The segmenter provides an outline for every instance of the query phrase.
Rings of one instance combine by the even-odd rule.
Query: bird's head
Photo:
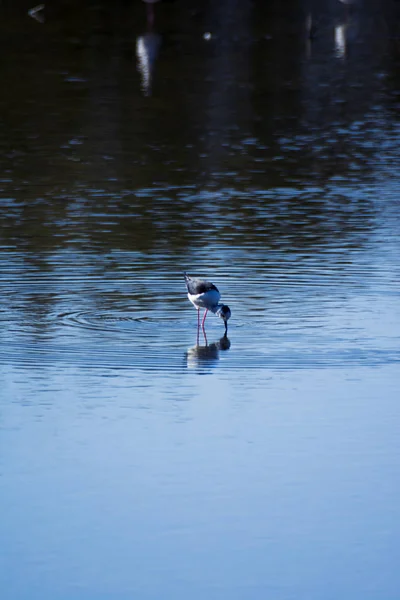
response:
[[[227,322],[231,316],[231,311],[228,305],[219,305],[218,309],[216,313],[219,317],[223,319],[225,326],[225,330],[227,333]]]

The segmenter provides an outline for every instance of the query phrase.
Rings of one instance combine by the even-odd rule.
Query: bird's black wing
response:
[[[213,290],[218,292],[217,287],[212,283],[206,280],[192,278],[185,273],[184,275],[188,292],[192,295],[196,295],[204,293]]]

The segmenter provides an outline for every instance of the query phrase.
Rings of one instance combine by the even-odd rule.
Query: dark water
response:
[[[187,599],[398,599],[399,480],[400,244],[399,9],[395,2],[367,3],[351,10],[334,2],[314,4],[223,1],[214,4],[178,1],[156,5],[153,25],[142,2],[46,4],[43,23],[26,15],[31,5],[4,3],[0,27],[3,46],[0,143],[0,591],[5,600]],[[187,299],[181,271],[212,279],[233,311],[226,340],[222,322],[211,314],[207,319],[207,340],[196,335],[197,316]]]

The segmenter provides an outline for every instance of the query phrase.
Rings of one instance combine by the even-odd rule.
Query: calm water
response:
[[[367,3],[351,13],[332,2],[305,5],[221,0],[214,4],[175,0],[156,6],[154,24],[141,3],[73,3],[46,8],[44,23],[27,16],[25,7],[5,2],[0,28],[3,42],[0,144],[0,591],[4,600],[200,599],[273,600],[397,600],[399,596],[398,545],[399,534],[400,243],[399,10],[394,3]],[[207,340],[197,336],[197,314],[187,300],[182,271],[211,278],[233,311],[227,340],[221,320],[207,317]]]

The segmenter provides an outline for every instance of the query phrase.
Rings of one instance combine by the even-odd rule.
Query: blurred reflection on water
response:
[[[398,598],[397,542],[400,519],[398,504],[399,257],[399,9],[395,2],[363,2],[349,8],[334,0],[323,3],[171,0],[155,4],[151,15],[142,2],[46,3],[42,22],[30,18],[23,5],[3,1],[0,25],[3,46],[0,145],[0,376],[0,512],[8,517],[0,524],[0,586],[8,600],[188,597],[260,599],[273,589],[273,598]],[[206,338],[196,335],[196,315],[187,301],[182,270],[214,280],[233,313],[227,339],[220,319],[207,318]]]

